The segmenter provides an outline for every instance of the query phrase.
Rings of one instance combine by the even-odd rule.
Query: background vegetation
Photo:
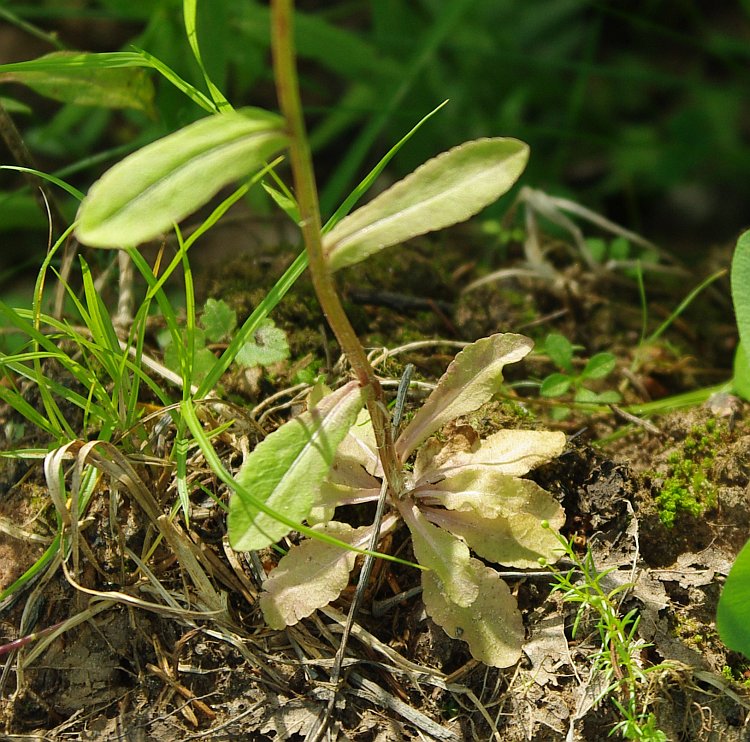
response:
[[[451,103],[398,155],[390,176],[401,176],[429,157],[469,137],[514,135],[531,144],[533,157],[521,183],[571,197],[680,252],[708,241],[732,240],[743,225],[750,161],[747,91],[750,87],[750,4],[683,1],[592,2],[583,0],[536,0],[531,4],[503,0],[356,0],[344,2],[300,2],[298,24],[303,93],[321,185],[323,212],[329,213],[366,168],[439,102],[448,97]],[[100,52],[143,47],[200,88],[202,76],[186,46],[180,0],[38,0],[34,2],[0,2],[0,63],[22,61],[60,48]],[[84,191],[97,175],[123,154],[205,114],[159,76],[152,74],[156,93],[151,111],[120,111],[56,104],[6,80],[0,90],[41,169],[60,174]],[[201,43],[207,71],[236,107],[247,103],[275,109],[269,54],[268,7],[256,1],[214,0],[199,4]],[[26,259],[33,271],[46,241],[46,219],[17,175],[5,173],[0,180],[0,232],[3,245],[5,292]]]

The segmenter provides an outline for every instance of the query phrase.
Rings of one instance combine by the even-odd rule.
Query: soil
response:
[[[67,740],[307,740],[330,707],[330,724],[322,739],[385,742],[400,740],[605,740],[621,716],[596,669],[596,654],[602,649],[594,617],[568,602],[551,589],[552,576],[538,571],[506,578],[522,608],[527,640],[521,662],[507,669],[490,668],[472,659],[464,642],[449,637],[426,616],[419,594],[397,603],[383,617],[373,615],[372,604],[418,585],[418,575],[404,567],[379,564],[347,650],[343,683],[331,707],[330,669],[354,588],[329,607],[281,633],[265,627],[256,600],[260,587],[251,560],[228,549],[222,501],[229,495],[198,454],[191,450],[189,478],[194,517],[163,540],[122,477],[103,477],[94,490],[64,569],[53,557],[26,586],[0,605],[0,636],[6,643],[39,631],[40,637],[21,648],[8,647],[0,691],[2,739]],[[639,663],[646,673],[641,697],[668,740],[750,740],[749,664],[723,646],[714,628],[717,601],[727,570],[750,534],[750,424],[745,403],[726,396],[683,409],[665,403],[662,414],[627,420],[610,409],[592,414],[563,400],[542,399],[528,383],[556,370],[541,353],[506,371],[508,384],[496,400],[462,422],[482,434],[504,427],[558,428],[570,436],[565,454],[530,474],[563,504],[567,518],[563,531],[583,559],[588,549],[608,591],[620,586],[619,611],[638,614]],[[729,379],[734,340],[726,278],[706,289],[654,342],[644,343],[637,283],[621,272],[589,269],[579,257],[551,249],[549,271],[512,275],[466,293],[466,286],[492,269],[522,266],[525,255],[518,244],[502,255],[471,227],[463,227],[388,253],[342,273],[339,279],[353,323],[370,348],[395,348],[417,340],[469,341],[500,330],[527,333],[540,343],[553,330],[580,346],[580,362],[605,350],[617,356],[617,371],[592,385],[598,390],[618,389],[625,405],[643,404]],[[302,278],[272,315],[289,336],[292,358],[260,375],[232,369],[221,382],[225,397],[247,410],[296,383],[305,366],[327,374],[332,382],[346,374],[307,281]],[[41,461],[2,458],[0,467],[0,590],[41,559],[58,528],[48,497]],[[246,317],[295,254],[284,246],[200,263],[199,299],[222,297]],[[729,250],[716,249],[709,260],[675,278],[645,273],[649,336],[715,265],[729,266]],[[168,455],[173,433],[139,451],[128,438],[120,443],[159,510],[168,512],[177,495]],[[378,368],[384,378],[397,380],[406,362],[415,363],[418,381],[435,382],[456,349],[438,342],[392,356]],[[704,474],[693,514],[678,509],[671,527],[664,524],[657,497],[677,481],[678,463],[687,459]],[[214,441],[225,465],[234,469],[259,437],[256,427],[241,417]],[[6,449],[46,445],[7,408],[0,408]],[[266,433],[293,414],[299,398],[289,394],[262,423]],[[406,533],[398,529],[384,548],[408,557]],[[275,556],[260,553],[261,569],[273,568]],[[219,422],[222,414],[212,407],[204,422]],[[224,245],[220,227],[210,239]],[[367,523],[370,510],[355,515]]]

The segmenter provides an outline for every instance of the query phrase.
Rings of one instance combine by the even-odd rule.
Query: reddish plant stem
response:
[[[367,392],[367,403],[384,472],[392,492],[398,497],[403,492],[403,477],[390,430],[389,417],[380,385],[363,348],[341,305],[333,277],[330,272],[322,248],[320,215],[317,190],[299,93],[293,37],[293,0],[272,0],[272,29],[274,74],[281,111],[285,118],[290,139],[289,152],[304,241],[309,258],[309,264],[313,285],[323,312],[361,386]]]

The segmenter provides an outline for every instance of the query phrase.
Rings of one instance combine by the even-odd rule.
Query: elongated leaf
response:
[[[750,362],[750,231],[746,231],[738,239],[732,261],[731,272],[731,291],[737,324],[742,347],[746,355],[746,359]]]
[[[441,505],[447,509],[473,513],[481,518],[511,517],[522,512],[536,512],[557,505],[549,493],[537,484],[529,480],[512,477],[487,469],[465,470],[448,476],[439,482],[431,485],[423,485],[412,492],[412,496],[429,505]],[[539,520],[552,517],[548,514],[541,516]]]
[[[494,570],[483,565],[479,560],[470,559],[467,568],[479,586],[478,598],[469,606],[461,606],[447,598],[438,578],[434,572],[426,572],[422,574],[423,598],[427,613],[443,628],[450,637],[466,641],[474,658],[488,665],[501,668],[511,666],[520,658],[524,632],[523,624],[516,602],[507,585]]]
[[[282,132],[282,118],[260,109],[245,109],[207,117],[151,144],[124,159],[106,173],[93,185],[79,210],[77,236],[82,243],[100,247],[116,247],[139,244],[155,237],[208,201],[220,188],[251,173],[262,166],[263,162],[286,146],[287,138]]]
[[[561,556],[560,542],[554,534],[565,522],[564,510],[548,494],[546,498],[538,498],[532,507],[505,517],[485,518],[472,511],[461,512],[429,509],[423,511],[430,521],[453,534],[461,537],[476,554],[483,558],[503,565],[525,569],[538,566],[540,556],[552,564]],[[548,520],[551,528],[541,528],[542,520]]]
[[[259,602],[267,624],[273,629],[282,629],[296,623],[337,598],[347,585],[357,554],[317,539],[307,539],[293,547],[280,561],[264,584]],[[313,530],[361,547],[368,542],[371,530],[368,526],[356,529],[346,524],[333,521],[323,525],[315,526]]]
[[[541,463],[555,458],[561,454],[566,444],[566,436],[560,431],[501,430],[482,440],[476,451],[459,451],[452,456],[439,462],[435,469],[429,466],[423,471],[415,471],[418,486],[424,481],[437,481],[438,476],[443,479],[465,472],[485,472],[514,477],[522,476]],[[451,487],[455,490],[468,482],[454,485],[446,484],[445,489]]]
[[[0,73],[0,82],[15,82],[23,84],[40,94],[54,100],[81,105],[114,108],[129,108],[152,113],[154,93],[153,85],[145,70],[134,67],[110,68],[68,64],[64,63],[45,70],[31,70]],[[40,58],[54,64],[69,58],[80,59],[81,53],[69,51],[58,51]]]
[[[452,419],[476,410],[498,392],[503,378],[502,369],[507,364],[516,362],[528,354],[534,344],[531,340],[521,335],[506,333],[483,338],[464,348],[453,360],[433,391],[396,442],[396,450],[402,461],[406,460],[412,451],[422,442]]]
[[[341,220],[322,240],[331,271],[355,264],[383,249],[420,235],[464,221],[497,199],[513,185],[525,167],[529,152],[528,145],[515,139],[497,138],[471,141],[450,150],[432,159],[367,204]]]
[[[300,415],[283,425],[258,444],[244,462],[236,478],[241,487],[270,508],[297,522],[304,520],[313,506],[318,488],[330,469],[337,447],[354,421],[364,402],[362,391],[356,382],[351,382],[322,400],[317,407]],[[238,550],[258,549],[270,545],[289,532],[289,527],[259,509],[252,503],[247,501],[237,492],[230,499],[228,519],[228,532],[231,545]]]
[[[739,553],[727,577],[726,582],[719,600],[716,625],[722,641],[731,649],[741,653],[750,659],[750,542],[748,542]]]
[[[447,599],[461,606],[470,606],[477,597],[479,589],[476,576],[470,568],[470,551],[463,542],[448,532],[429,523],[417,507],[403,503],[399,509],[411,533],[414,553],[420,565],[426,567],[434,573]]]

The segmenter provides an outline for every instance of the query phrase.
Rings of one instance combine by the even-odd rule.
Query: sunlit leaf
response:
[[[335,600],[348,584],[350,572],[354,566],[356,553],[316,539],[307,539],[291,549],[265,581],[259,602],[267,624],[273,629],[283,629],[310,615],[317,609]],[[347,524],[335,522],[314,526],[315,530],[356,546],[364,546],[370,538],[371,527],[353,528]]]
[[[360,413],[355,424],[351,428],[339,447],[337,454],[337,462],[341,462],[341,466],[352,465],[361,465],[370,476],[382,475],[382,470],[378,454],[375,436],[369,414],[365,408]]]
[[[343,219],[324,236],[323,244],[330,269],[334,271],[359,262],[378,251],[420,235],[464,221],[495,201],[511,187],[523,170],[528,159],[529,147],[516,139],[496,138],[471,141],[454,148],[430,160],[367,204]]]
[[[422,574],[423,596],[426,611],[452,638],[466,641],[474,658],[488,665],[502,668],[511,666],[520,658],[524,632],[523,623],[514,598],[505,582],[501,580],[495,571],[485,566],[479,560],[469,559],[468,569],[479,586],[478,597],[468,606],[460,606],[448,598],[437,574],[433,572],[426,572]]]
[[[447,598],[459,606],[470,606],[476,598],[479,590],[476,576],[470,568],[470,554],[466,544],[448,532],[429,523],[419,509],[411,505],[404,504],[399,509],[411,533],[413,550],[418,562],[435,573]]]
[[[465,471],[488,470],[495,473],[515,477],[524,475],[539,464],[557,457],[561,454],[566,444],[565,434],[558,431],[500,430],[481,441],[475,451],[460,451],[447,459],[442,461],[433,469],[429,468],[425,471],[414,471],[418,479],[434,480],[436,476],[444,478]]]
[[[546,498],[537,497],[533,507],[530,502],[526,509],[517,511],[507,517],[483,518],[473,511],[464,512],[428,509],[423,512],[431,521],[453,534],[462,538],[477,555],[492,562],[523,569],[538,566],[540,556],[552,564],[561,556],[560,544],[554,532],[562,526],[565,520],[564,510],[548,494]],[[543,528],[541,524],[543,520],[549,521],[550,528]]]
[[[413,491],[412,495],[428,505],[441,505],[447,509],[474,513],[479,517],[492,519],[500,516],[511,517],[527,510],[531,512],[546,508],[550,502],[555,503],[548,492],[533,481],[505,475],[487,468],[482,469],[464,470],[447,476],[436,484],[423,484]],[[550,517],[544,514],[540,519]]]
[[[241,365],[249,367],[258,366],[268,366],[281,361],[289,357],[290,351],[285,332],[276,326],[272,320],[266,319],[259,326],[253,334],[252,339],[243,345],[236,357],[236,362]]]
[[[217,114],[198,121],[143,148],[127,157],[104,174],[91,188],[79,210],[77,236],[82,243],[100,247],[115,247],[138,244],[158,236],[205,203],[225,185],[249,175],[286,146],[287,139],[282,130],[283,123],[280,117],[260,109],[244,109],[240,111]]]
[[[530,339],[521,335],[506,333],[483,338],[465,347],[453,360],[433,391],[396,442],[396,450],[402,461],[406,460],[410,454],[417,446],[449,421],[477,409],[492,398],[499,390],[503,379],[502,370],[505,365],[519,361],[531,350],[533,343]]]
[[[55,100],[79,105],[112,108],[127,108],[141,110],[151,114],[153,110],[154,89],[150,78],[145,70],[134,67],[111,68],[66,64],[68,60],[82,58],[81,53],[69,51],[57,51],[33,61],[50,63],[47,68],[36,69],[32,67],[26,70],[22,68],[14,71],[0,73],[0,82],[15,82],[23,84],[41,95]]]
[[[356,382],[350,382],[324,399],[314,408],[287,422],[260,442],[245,460],[236,478],[241,487],[270,508],[297,522],[304,521],[314,504],[316,493],[332,464],[337,447],[356,418],[364,402],[362,391]],[[263,548],[289,533],[289,528],[244,499],[236,492],[231,496],[228,518],[228,532],[231,546],[239,551]]]

